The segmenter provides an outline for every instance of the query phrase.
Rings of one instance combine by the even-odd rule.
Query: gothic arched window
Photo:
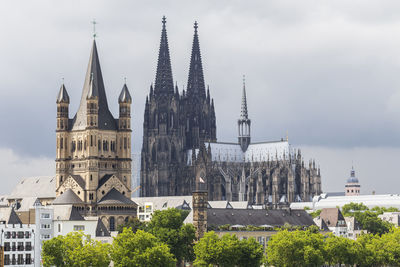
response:
[[[114,217],[110,217],[109,221],[110,231],[115,231],[115,218]]]

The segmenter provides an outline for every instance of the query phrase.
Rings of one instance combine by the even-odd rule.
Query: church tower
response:
[[[251,121],[248,117],[247,102],[246,95],[245,80],[243,76],[243,88],[242,95],[241,112],[240,117],[238,121],[238,141],[240,145],[243,152],[245,152],[247,149],[249,145],[251,140],[250,133],[250,129]]]
[[[97,206],[106,198],[118,198],[130,205],[131,187],[131,133],[130,112],[132,99],[125,83],[123,87],[119,99],[120,110],[119,119],[115,119],[109,110],[99,59],[96,42],[94,39],[83,88],[80,104],[77,112],[73,119],[69,119],[69,113],[68,109],[70,101],[66,88],[62,84],[57,99],[57,122],[56,185],[56,203],[65,203],[58,198],[68,192],[69,199],[73,198],[78,199],[82,205],[87,205],[87,209],[93,213],[97,212]]]
[[[181,101],[177,86],[174,88],[168,42],[166,27],[166,18],[163,16],[161,36],[156,75],[154,87],[151,84],[149,96],[146,99],[143,129],[143,140],[141,162],[141,196],[159,196],[176,195],[179,186],[178,175],[178,170],[184,160],[183,148],[184,146],[184,141],[182,137],[181,110]]]
[[[184,108],[186,116],[185,122],[186,149],[199,148],[202,143],[207,141],[216,142],[216,123],[214,105],[213,99],[210,99],[210,95],[209,88],[207,88],[207,95],[206,93],[200,49],[198,33],[198,25],[196,21],[194,24],[194,33],[191,57],[186,95],[184,99]]]
[[[351,173],[349,178],[347,179],[345,187],[345,195],[348,196],[356,196],[360,195],[360,184],[358,179],[355,175],[355,171],[353,167],[352,168]]]

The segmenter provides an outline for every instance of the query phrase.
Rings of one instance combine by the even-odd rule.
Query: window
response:
[[[12,232],[12,238],[16,238],[16,232]]]
[[[94,198],[94,197],[93,193],[89,193],[89,200],[93,200]]]
[[[18,254],[18,258],[17,263],[22,265],[24,263],[23,254]]]
[[[115,218],[114,217],[110,217],[109,222],[110,227],[110,231],[115,231]]]
[[[6,254],[5,256],[4,254],[4,265],[10,265],[11,261],[10,260],[10,255]]]
[[[51,225],[49,224],[41,224],[41,229],[50,229],[51,227]]]
[[[32,264],[32,261],[31,254],[26,254],[25,257],[25,264]]]
[[[24,237],[24,232],[22,231],[18,231],[17,236],[19,239],[25,238]]]
[[[61,232],[61,224],[58,224],[58,232]]]
[[[45,240],[50,239],[50,235],[48,234],[42,234],[41,237],[42,240]]]
[[[41,216],[42,219],[49,219],[50,218],[50,214],[48,213],[42,213]]]
[[[4,251],[10,251],[11,249],[11,247],[10,242],[4,242]]]
[[[18,242],[17,245],[17,251],[24,251],[24,249],[23,242]]]
[[[25,238],[30,238],[31,236],[31,232],[27,231],[25,231]]]
[[[85,226],[83,225],[74,225],[73,227],[74,231],[84,231],[85,230]]]
[[[11,237],[11,232],[6,232],[5,234],[5,238],[8,239],[12,238]]]
[[[32,247],[31,242],[26,242],[25,245],[25,251],[31,251],[32,249]]]

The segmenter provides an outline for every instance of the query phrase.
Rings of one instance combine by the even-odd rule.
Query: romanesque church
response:
[[[106,227],[111,231],[115,231],[117,226],[122,224],[131,217],[136,217],[136,210],[137,206],[131,199],[131,107],[132,99],[126,84],[123,85],[118,101],[119,105],[119,117],[115,119],[109,110],[100,64],[96,42],[94,39],[83,87],[80,103],[78,110],[73,118],[69,118],[69,109],[70,99],[64,84],[60,88],[57,99],[56,158],[56,194],[57,198],[53,201],[52,205],[73,205],[84,216],[98,216]]]
[[[259,204],[271,208],[287,207],[289,203],[297,201],[310,201],[312,197],[321,193],[321,177],[319,168],[316,168],[314,160],[305,165],[300,150],[293,149],[287,140],[271,141],[259,143],[251,143],[251,122],[248,115],[245,83],[243,89],[241,112],[238,121],[238,143],[217,142],[216,133],[216,117],[214,103],[204,79],[197,23],[195,23],[192,50],[186,90],[179,91],[177,86],[174,86],[168,42],[165,16],[162,22],[161,37],[155,82],[150,88],[145,105],[143,128],[143,143],[141,157],[141,197],[188,195],[200,184],[204,183],[208,190],[209,200],[247,201],[251,204]]]

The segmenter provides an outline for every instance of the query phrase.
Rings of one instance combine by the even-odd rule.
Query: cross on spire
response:
[[[93,25],[93,38],[95,39],[97,37],[96,26],[97,23],[95,19],[94,18],[92,22],[91,22]]]

